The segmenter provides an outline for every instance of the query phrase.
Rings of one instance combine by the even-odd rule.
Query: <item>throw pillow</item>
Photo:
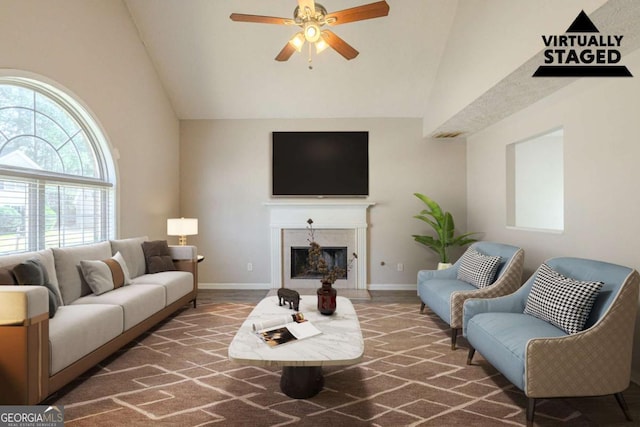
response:
[[[158,240],[156,241],[148,241],[142,243],[142,247],[145,257],[147,274],[151,274],[166,271],[173,271],[175,268],[169,249],[168,245],[166,240]]]
[[[95,295],[100,295],[111,290],[130,284],[130,279],[128,270],[125,261],[121,254],[118,251],[114,256],[106,260],[84,260],[80,261],[80,268],[85,280]]]
[[[5,285],[17,285],[17,281],[13,272],[13,270],[14,266],[7,266],[9,267],[4,267],[0,268],[0,286]]]
[[[478,288],[483,288],[492,284],[501,260],[501,256],[491,256],[485,255],[477,251],[472,248],[468,248],[462,256],[457,275],[458,280],[464,281]]]
[[[565,276],[554,270],[546,264],[542,264],[538,271],[526,303],[524,313],[537,317],[550,323],[570,334],[577,333],[583,329],[600,289],[604,284],[603,282],[595,282],[579,281]]]
[[[13,275],[14,273],[18,285],[24,285],[43,286],[47,288],[49,296],[49,318],[53,318],[59,306],[58,300],[56,296],[55,289],[49,281],[48,274],[45,267],[40,260],[33,258],[35,259],[29,259],[17,265],[13,269]]]
[[[141,244],[149,239],[146,237],[137,237],[135,238],[129,238],[109,241],[111,244],[112,254],[120,252],[126,262],[130,275],[132,279],[145,274],[146,270],[146,264],[144,255]]]

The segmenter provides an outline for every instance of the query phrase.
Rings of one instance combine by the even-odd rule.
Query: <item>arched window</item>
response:
[[[105,157],[106,141],[99,128],[85,109],[69,95],[49,84],[28,78],[0,76],[0,253],[18,252],[90,243],[113,238],[115,224],[113,159]]]

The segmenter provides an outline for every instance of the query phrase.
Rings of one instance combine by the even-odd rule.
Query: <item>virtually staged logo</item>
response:
[[[620,48],[624,35],[602,35],[584,11],[581,11],[564,35],[543,35],[542,39],[546,47],[544,51],[544,65],[540,65],[532,77],[633,77],[626,66],[619,64],[621,57]]]

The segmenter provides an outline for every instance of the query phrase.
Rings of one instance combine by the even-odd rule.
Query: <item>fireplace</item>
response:
[[[304,270],[307,263],[307,254],[309,247],[309,229],[298,229],[288,228],[281,231],[282,238],[281,242],[282,252],[282,282],[284,287],[316,289],[320,286],[320,273],[310,274],[300,273],[299,277],[295,277],[296,263],[300,264],[297,270]],[[356,233],[351,229],[316,229],[316,224],[314,219],[314,240],[321,246],[325,260],[330,265],[337,263],[346,269],[348,255],[356,252]],[[357,289],[356,274],[351,274],[337,280],[334,284],[335,288],[350,289]]]
[[[291,246],[290,261],[291,266],[290,273],[291,280],[312,279],[318,279],[322,278],[322,273],[316,270],[310,270],[308,259],[309,246],[299,247]],[[341,279],[348,280],[347,259],[348,248],[344,246],[342,247],[322,247],[322,256],[329,270],[336,268],[344,269],[344,273],[336,278]]]
[[[323,248],[347,247],[346,256],[349,260],[352,253],[356,253],[358,257],[345,279],[338,279],[334,285],[336,288],[360,290],[367,290],[367,269],[368,265],[367,246],[367,209],[375,203],[363,201],[330,201],[323,200],[315,202],[267,202],[270,212],[271,242],[271,288],[285,287],[315,289],[320,286],[319,278],[303,279],[291,279],[291,247],[308,248],[309,243],[308,218],[313,219],[314,239]]]

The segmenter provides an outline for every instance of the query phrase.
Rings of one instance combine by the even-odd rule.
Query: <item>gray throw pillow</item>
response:
[[[8,267],[4,267],[0,268],[0,286],[5,285],[17,285],[17,281],[13,272],[13,270],[14,266],[10,266]]]
[[[49,278],[46,269],[39,259],[29,259],[17,265],[13,269],[13,273],[16,279],[18,285],[26,285],[43,286],[47,288],[49,295],[49,318],[53,318],[59,306],[58,300],[56,296],[54,286],[49,282]]]
[[[175,271],[175,266],[171,257],[168,245],[166,240],[157,240],[155,241],[151,241],[143,242],[142,245],[143,252],[145,256],[146,268],[146,273],[151,274],[166,271]]]

